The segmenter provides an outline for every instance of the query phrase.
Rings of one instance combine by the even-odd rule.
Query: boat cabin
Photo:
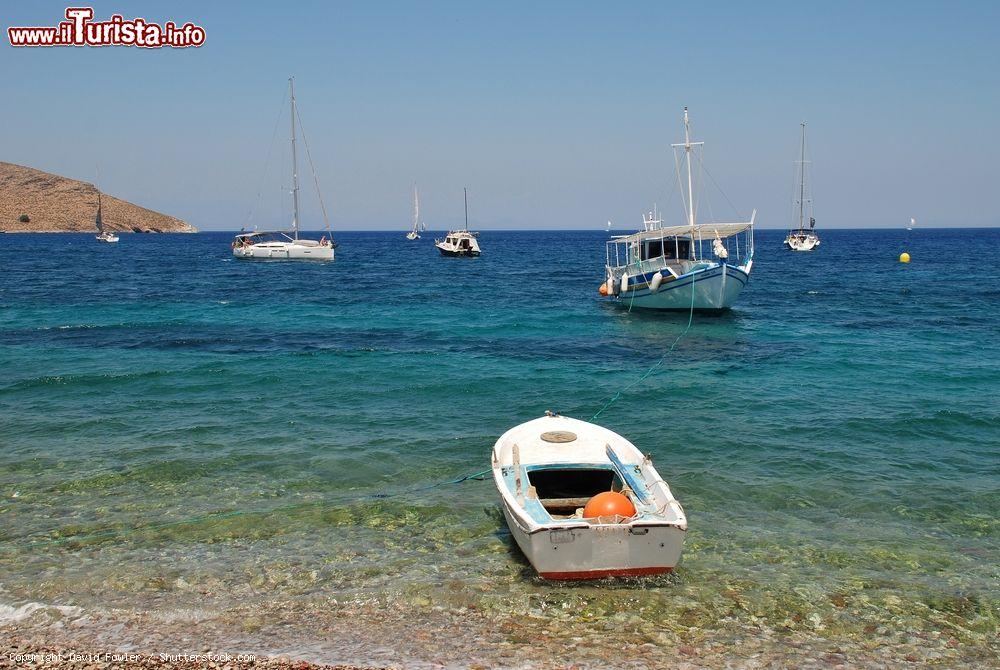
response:
[[[451,245],[460,250],[472,251],[471,238],[467,237],[459,237],[447,236],[445,239],[445,243]]]
[[[676,277],[723,260],[729,263],[739,264],[753,254],[752,223],[724,223],[652,228],[629,235],[613,236],[606,244],[606,255],[607,267],[616,277],[626,272],[632,276],[666,270]]]

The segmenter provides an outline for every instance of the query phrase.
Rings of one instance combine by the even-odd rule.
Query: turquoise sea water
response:
[[[783,251],[781,231],[759,231],[753,279],[732,312],[699,316],[656,375],[631,388],[599,420],[649,453],[688,513],[690,529],[681,567],[674,578],[650,582],[553,586],[535,578],[506,531],[491,481],[432,485],[488,468],[491,445],[505,429],[551,410],[584,419],[658,360],[687,324],[687,316],[622,310],[600,300],[605,235],[598,232],[484,232],[481,259],[440,259],[429,237],[409,243],[401,233],[344,233],[333,264],[250,263],[231,259],[228,234],[124,235],[119,246],[98,244],[90,235],[3,235],[0,252],[0,606],[71,605],[86,613],[126,610],[167,614],[194,606],[220,622],[235,608],[374,601],[421,618],[441,605],[488,612],[494,618],[546,617],[546,607],[598,621],[625,617],[645,641],[723,640],[740,626],[854,641],[899,630],[954,639],[959,650],[988,650],[1000,619],[1000,279],[1000,230],[822,231],[823,247],[809,255]],[[367,660],[333,636],[312,636],[307,657]],[[240,645],[267,650],[267,621],[241,630]],[[908,266],[895,261],[904,248],[914,257]]]

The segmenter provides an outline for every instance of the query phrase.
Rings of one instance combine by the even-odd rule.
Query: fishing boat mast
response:
[[[292,223],[294,236],[294,240],[298,240],[299,226],[299,220],[298,197],[299,188],[297,166],[296,141],[296,106],[294,92],[294,77],[289,77],[291,113],[291,137],[293,189],[292,188],[293,199],[293,219]]]
[[[691,159],[692,150],[694,146],[699,146],[704,144],[704,142],[691,142],[690,137],[690,126],[688,109],[685,105],[684,110],[685,142],[681,144],[672,144],[672,148],[677,148],[684,147],[686,155],[686,163],[688,186],[688,223],[692,230],[692,235],[694,234],[695,226],[695,212],[693,198],[693,189]]]
[[[464,194],[465,212],[465,227],[464,229],[467,233],[468,229],[468,214],[467,191],[467,187],[464,187],[463,190]]]

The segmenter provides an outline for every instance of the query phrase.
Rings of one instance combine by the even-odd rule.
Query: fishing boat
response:
[[[719,311],[729,309],[747,284],[753,266],[755,209],[749,221],[734,223],[697,223],[692,174],[693,149],[705,143],[691,141],[688,109],[684,107],[685,142],[672,145],[675,151],[683,150],[686,161],[685,225],[665,226],[656,210],[643,217],[643,229],[633,234],[614,236],[606,243],[605,281],[599,286],[599,293],[622,306],[662,310],[688,310]],[[681,161],[676,164],[681,171]]]
[[[289,78],[289,87],[291,115],[292,195],[293,210],[291,230],[283,230],[241,232],[235,236],[231,245],[233,256],[239,259],[256,260],[305,260],[334,261],[334,250],[337,246],[332,237],[329,221],[318,186],[318,180],[313,169],[313,176],[326,226],[326,233],[318,240],[305,238],[300,235],[299,202],[299,187],[296,146],[296,123],[298,116],[294,91],[294,78]],[[306,149],[308,154],[308,143]]]
[[[117,243],[119,240],[119,236],[110,231],[106,231],[104,228],[102,214],[102,200],[101,193],[98,189],[98,208],[95,220],[95,226],[98,233],[95,237],[97,240],[108,243]]]
[[[406,238],[409,240],[415,240],[420,239],[421,225],[419,219],[419,203],[417,187],[414,184],[414,191],[413,196],[414,200],[413,209],[413,220],[412,229],[407,233]]]
[[[808,229],[806,225],[806,210],[807,204],[811,210],[812,200],[807,197],[806,186],[806,164],[804,149],[805,145],[805,123],[801,123],[801,145],[800,158],[797,162],[799,177],[798,199],[794,202],[798,210],[798,228],[790,230],[784,241],[785,247],[795,251],[811,251],[820,246],[821,242],[815,231],[816,219],[810,214],[808,218]]]
[[[508,527],[519,547],[541,577],[556,580],[589,579],[653,575],[671,572],[679,561],[687,527],[685,512],[649,459],[623,437],[601,426],[548,412],[542,417],[519,425],[507,431],[497,440],[492,453],[492,472]]]
[[[464,229],[451,231],[447,233],[446,237],[442,240],[435,239],[435,245],[443,256],[458,257],[478,257],[481,252],[478,242],[479,233],[468,231],[468,214],[467,189],[463,189],[465,200],[465,225]]]

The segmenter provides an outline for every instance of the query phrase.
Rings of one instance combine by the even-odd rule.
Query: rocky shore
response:
[[[323,665],[282,657],[266,657],[249,654],[236,654],[205,649],[198,653],[162,653],[152,654],[140,652],[83,650],[66,647],[56,647],[15,638],[0,637],[0,668],[28,668],[47,669],[51,668],[85,670],[113,670],[130,668],[179,669],[208,668],[214,670],[241,670],[252,669],[289,670],[378,670],[354,665]]]
[[[98,204],[98,190],[95,185],[15,164],[0,162],[0,232],[90,232],[94,230],[94,222]],[[104,229],[119,232],[152,233],[198,232],[194,227],[177,218],[153,211],[103,193],[102,200]]]

